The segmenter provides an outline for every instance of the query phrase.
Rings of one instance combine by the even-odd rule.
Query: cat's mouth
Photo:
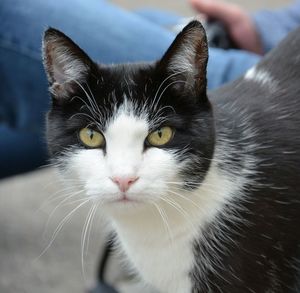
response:
[[[121,197],[116,200],[118,202],[126,202],[124,203],[128,202],[135,201],[131,199],[125,194],[122,194]]]
[[[111,201],[111,203],[121,203],[125,204],[134,203],[140,203],[141,201],[128,196],[129,195],[125,193],[121,193],[119,197]]]

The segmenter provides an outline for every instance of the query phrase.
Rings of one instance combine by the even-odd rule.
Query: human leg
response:
[[[218,87],[225,83],[235,79],[242,75],[247,70],[251,67],[255,65],[260,60],[261,56],[246,51],[233,49],[229,50],[225,50],[217,48],[209,48],[208,76],[208,88],[213,89]],[[159,25],[165,29],[170,29],[175,26],[182,23],[183,18],[176,14],[171,12],[158,10],[151,8],[143,8],[134,12],[140,16],[155,24]]]
[[[161,26],[145,19],[141,16],[121,9],[104,1],[94,0],[87,1],[75,0],[47,1],[31,0],[1,0],[0,5],[0,15],[2,22],[0,30],[0,77],[2,81],[0,85],[0,122],[12,131],[41,135],[43,128],[44,115],[48,108],[47,85],[40,55],[40,45],[42,32],[48,26],[53,26],[63,31],[72,38],[94,59],[104,63],[112,63],[136,61],[149,61],[157,59],[162,55],[174,38],[174,34]],[[211,49],[208,73],[209,88],[215,87],[235,77],[255,63],[257,58],[248,58],[247,53],[230,53]],[[19,154],[13,154],[8,138],[14,137],[10,144],[22,146],[25,137],[20,136],[19,142],[13,135],[6,134],[8,139],[0,146],[0,166],[6,163],[1,160],[10,152],[12,161]],[[45,161],[45,151],[38,159],[36,149],[37,145],[33,143],[33,149],[27,155],[35,165]],[[19,162],[13,162],[14,166]]]
[[[215,48],[209,48],[209,58],[207,72],[208,85],[208,89],[214,89],[241,76],[243,74],[250,68],[256,64],[261,58],[261,56],[246,51],[230,49],[232,50],[226,50]]]
[[[0,165],[2,169],[0,177],[11,175],[20,171],[29,170],[36,166],[45,162],[46,152],[41,139],[44,127],[44,115],[48,108],[47,82],[43,70],[40,50],[42,33],[47,26],[57,27],[72,37],[95,59],[104,63],[121,62],[127,62],[139,60],[152,60],[158,58],[168,46],[173,36],[168,32],[144,20],[140,17],[113,6],[104,1],[90,1],[86,2],[78,0],[46,1],[30,0],[26,1],[18,0],[3,0],[0,4],[0,15],[2,22],[0,30],[0,76],[1,80],[0,87]],[[12,166],[16,166],[10,170],[7,166],[8,162]],[[149,36],[145,38],[145,31]],[[161,40],[157,43],[157,37]]]
[[[1,153],[0,161],[1,165],[0,172],[0,178],[6,177],[12,175],[28,171],[38,167],[45,163],[47,157],[46,148],[46,144],[43,139],[43,135],[39,132],[32,132],[24,131],[13,129],[6,125],[0,125],[0,133],[1,137],[0,144],[0,155]]]

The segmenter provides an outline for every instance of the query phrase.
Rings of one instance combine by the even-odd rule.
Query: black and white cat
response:
[[[161,60],[150,64],[97,65],[76,45],[62,33],[54,29],[47,29],[44,39],[44,63],[49,81],[53,104],[48,116],[47,134],[51,155],[65,177],[74,180],[84,187],[87,199],[100,202],[101,208],[116,234],[119,245],[142,280],[162,292],[224,292],[228,293],[255,292],[300,292],[300,29],[293,33],[260,63],[235,82],[207,95],[206,88],[206,69],[208,57],[207,42],[204,30],[199,22],[193,21],[179,34]]]

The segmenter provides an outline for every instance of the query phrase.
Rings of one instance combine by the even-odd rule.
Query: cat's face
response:
[[[67,37],[58,31],[50,29],[46,32],[44,42],[44,61],[49,80],[53,103],[48,116],[47,132],[50,151],[54,161],[58,163],[65,176],[75,182],[73,186],[84,189],[87,196],[96,198],[109,205],[136,206],[140,204],[158,203],[162,200],[167,200],[180,190],[197,188],[206,175],[213,152],[214,138],[211,108],[206,96],[206,79],[207,47],[205,35],[202,26],[194,21],[180,34],[160,61],[152,64],[133,64],[109,66],[97,65],[91,61],[89,57]]]

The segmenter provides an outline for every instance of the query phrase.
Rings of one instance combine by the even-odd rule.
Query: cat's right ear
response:
[[[208,46],[205,29],[199,21],[194,20],[187,25],[177,36],[158,64],[158,68],[159,72],[163,73],[163,81],[168,80],[168,87],[173,88],[178,92],[184,93],[189,96],[201,97],[201,101],[207,102],[206,91],[207,81],[206,76],[208,57]]]
[[[50,28],[45,31],[43,41],[43,61],[49,84],[49,89],[55,99],[61,99],[69,97],[75,90],[78,86],[78,84],[84,83],[87,79],[93,63],[83,50],[76,45],[71,39],[61,32],[52,28]]]

